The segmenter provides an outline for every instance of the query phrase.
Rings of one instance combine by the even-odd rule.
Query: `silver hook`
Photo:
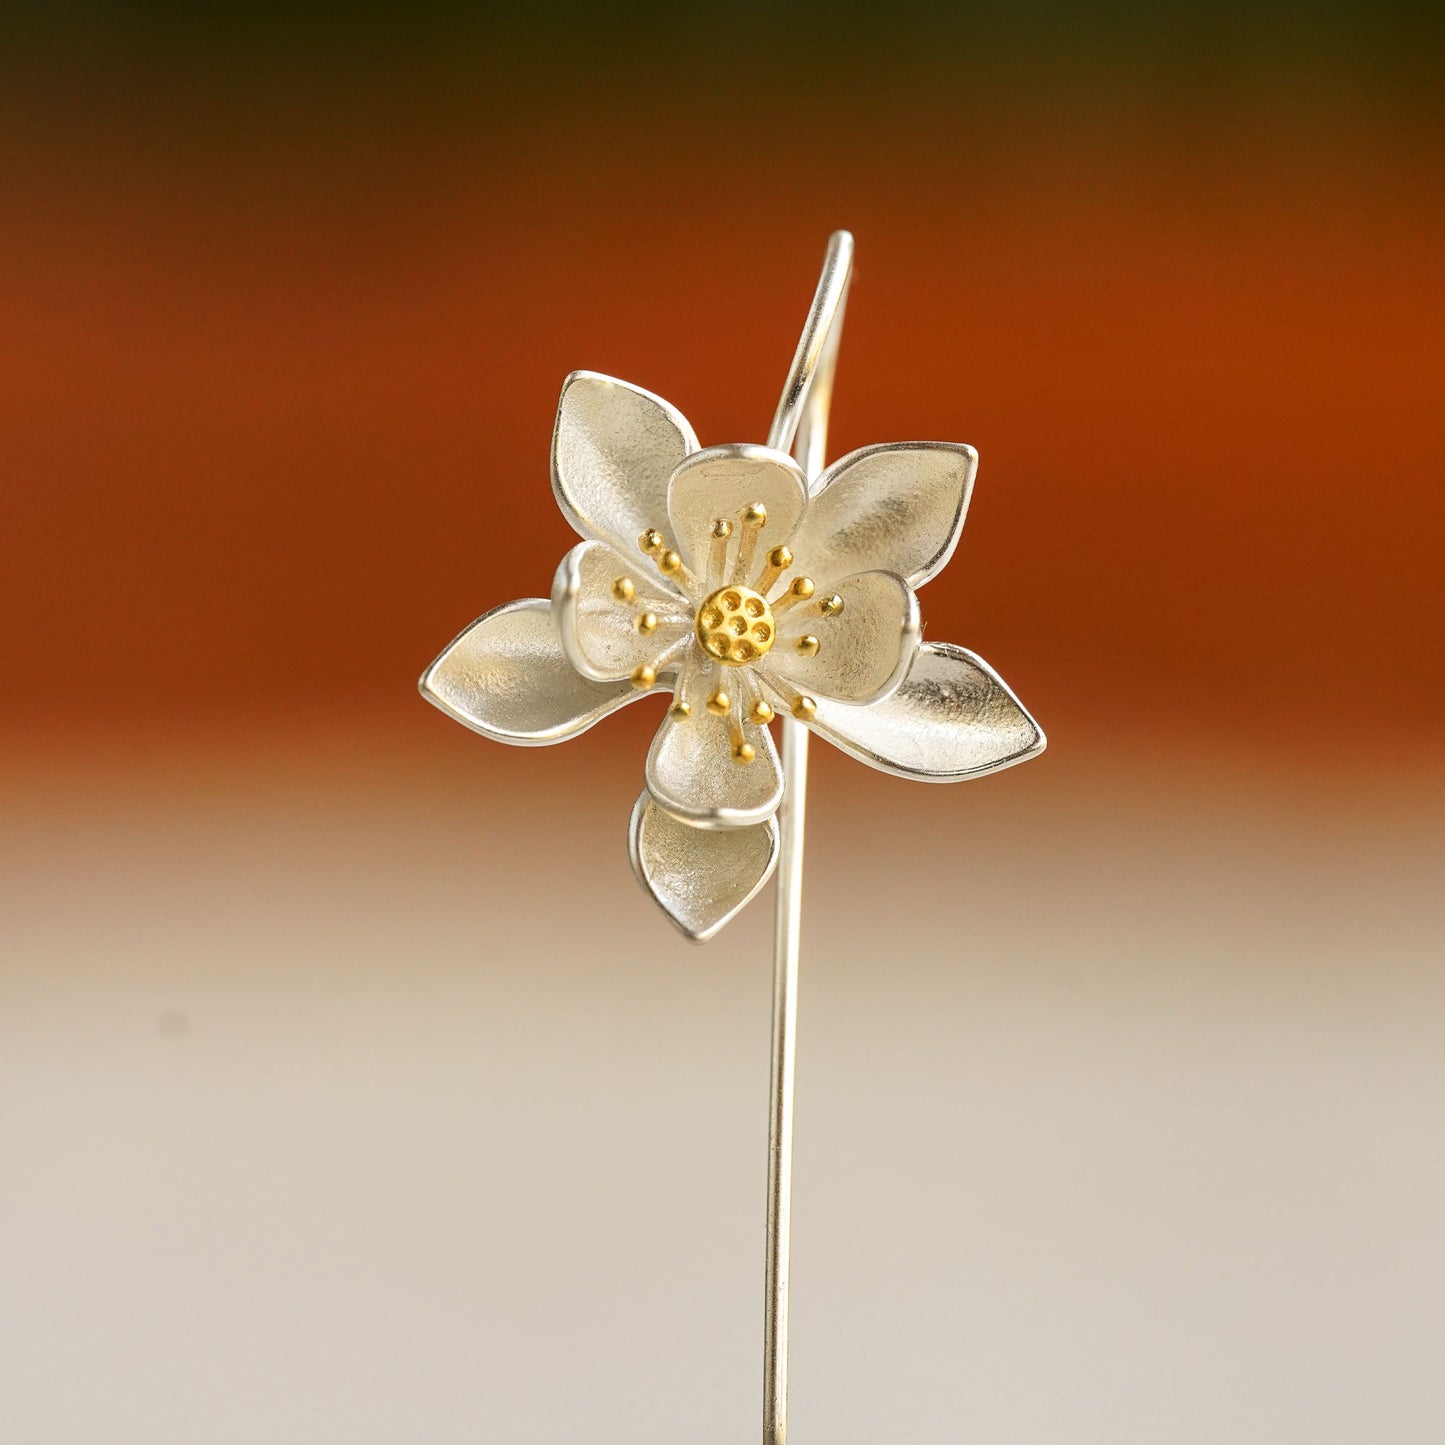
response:
[[[792,1151],[796,1018],[809,731],[799,722],[786,716],[782,720],[785,791],[779,814],[780,842],[775,919],[764,1342],[764,1445],[785,1445],[786,1436]],[[811,484],[823,469],[835,369],[852,266],[853,237],[844,230],[830,236],[818,285],[769,434],[769,445],[781,451],[791,448]]]

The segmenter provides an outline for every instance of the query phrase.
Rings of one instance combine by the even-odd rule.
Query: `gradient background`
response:
[[[793,1430],[805,1442],[1433,1442],[1445,1437],[1445,1014],[1440,661],[1445,200],[1439,8],[1368,4],[924,6],[530,7],[503,18],[448,6],[95,4],[8,6],[0,26],[0,454],[4,486],[4,849],[0,934],[0,1434],[6,1445],[741,1441],[757,1436],[770,910],[762,903],[703,951],[679,941],[631,881],[624,843],[655,701],[556,751],[490,747],[417,700],[415,675],[466,621],[510,597],[543,592],[571,535],[549,498],[547,441],[562,375],[585,366],[640,382],[680,405],[705,443],[763,437],[831,228],[853,229],[860,249],[835,407],[834,450],[914,436],[969,440],[983,460],[956,562],[922,595],[929,635],[974,647],[1004,673],[1051,735],[1044,759],[961,789],[913,787],[814,749],[798,1100]]]

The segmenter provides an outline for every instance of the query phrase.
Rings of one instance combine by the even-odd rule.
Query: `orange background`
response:
[[[28,682],[18,717],[103,739],[125,718],[164,731],[258,712],[343,726],[356,709],[410,713],[409,680],[469,617],[511,596],[543,593],[570,534],[549,501],[546,447],[560,378],[577,365],[636,379],[680,404],[706,442],[762,436],[830,227],[854,230],[860,259],[836,411],[834,449],[911,436],[969,439],[981,452],[980,484],[958,566],[926,596],[928,630],[995,657],[1062,742],[1081,729],[1184,732],[1284,759],[1287,747],[1345,747],[1370,766],[1435,737],[1441,673],[1428,662],[1441,604],[1439,342],[1445,317],[1437,156],[1391,151],[1391,136],[1236,137],[1198,155],[1147,131],[1013,126],[987,114],[938,132],[915,116],[885,133],[832,113],[808,118],[785,165],[771,126],[720,129],[706,114],[659,132],[646,112],[628,115],[595,147],[581,117],[517,111],[393,129],[388,115],[338,135],[305,112],[284,132],[163,146],[128,114],[70,137],[34,131],[12,142],[15,204],[0,217],[9,344],[0,394],[11,496],[5,569],[18,583],[25,624],[5,630],[6,670]]]

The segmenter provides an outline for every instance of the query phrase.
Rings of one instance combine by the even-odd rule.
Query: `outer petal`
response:
[[[755,896],[775,869],[778,847],[778,826],[773,817],[752,826],[722,829],[701,829],[677,819],[656,804],[645,790],[636,803],[631,818],[629,845],[633,869],[639,881],[677,927],[691,940],[702,943],[713,936]]]
[[[552,443],[552,485],[561,510],[581,536],[610,542],[626,556],[635,550],[637,537],[648,528],[667,529],[667,480],[686,454],[697,450],[698,442],[686,418],[666,401],[638,387],[596,373],[581,371],[570,374],[563,384]]]
[[[564,557],[555,576],[552,593],[553,614],[564,652],[574,668],[584,676],[601,682],[626,679],[637,666],[650,663],[661,673],[665,656],[694,635],[689,605],[672,589],[654,582],[605,543],[581,542]],[[656,627],[649,635],[638,632],[637,617],[649,610],[659,619]],[[620,577],[631,581],[634,594],[630,601],[618,600],[612,588]]]
[[[977,466],[977,454],[971,446],[950,443],[910,442],[862,448],[838,460],[817,479],[805,521],[794,544],[800,568],[815,578],[846,576],[866,568],[894,571],[918,588],[944,567],[955,550],[962,529]]]
[[[681,722],[665,716],[648,754],[646,773],[648,791],[661,807],[699,828],[728,828],[758,823],[775,813],[782,796],[784,775],[768,728],[752,724],[745,725],[746,738],[756,748],[753,761],[742,765],[732,759],[729,718],[710,715],[705,702],[716,685],[737,690],[744,685],[727,677],[728,671],[700,661],[696,652],[681,674],[680,697],[690,706],[690,716]]]
[[[461,633],[422,675],[419,685],[423,697],[470,728],[497,741],[527,746],[553,744],[576,736],[612,712],[644,694],[629,682],[600,684],[577,675],[564,654],[553,623],[550,604],[544,599],[523,599],[492,610]]]
[[[741,512],[754,502],[764,503],[768,518],[757,536],[752,574],[761,569],[767,550],[790,540],[807,506],[807,484],[801,469],[789,455],[760,445],[736,444],[709,448],[689,456],[672,477],[668,490],[668,512],[677,547],[687,567],[700,579],[706,576],[710,545],[710,527],[721,517],[736,523]],[[735,557],[739,542],[736,531],[730,555]]]
[[[780,679],[790,688],[818,699],[827,698],[854,705],[877,702],[900,685],[915,656],[921,631],[918,601],[911,587],[898,576],[887,572],[864,572],[832,585],[831,590],[843,599],[843,610],[838,616],[823,616],[815,603],[796,606],[779,619],[777,644],[757,670],[769,680]],[[797,649],[798,640],[807,634],[817,638],[819,645],[814,656],[802,656]]]
[[[821,701],[811,727],[846,752],[871,766],[903,777],[935,782],[954,782],[1006,768],[1038,755],[1046,745],[1045,735],[1001,678],[976,655],[951,644],[924,644],[905,682],[886,700],[866,708]]]

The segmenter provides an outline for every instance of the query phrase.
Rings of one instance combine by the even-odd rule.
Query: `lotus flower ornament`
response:
[[[959,781],[1022,762],[1044,749],[1044,735],[996,672],[962,647],[922,642],[918,592],[952,557],[964,523],[977,465],[976,452],[961,443],[916,442],[866,447],[840,459],[810,482],[792,456],[764,445],[734,444],[701,448],[685,416],[661,398],[628,383],[583,370],[564,382],[552,443],[552,480],[557,502],[583,540],[562,559],[548,599],[525,599],[489,612],[462,633],[422,675],[422,695],[467,726],[499,742],[545,745],[575,737],[616,709],[657,692],[671,695],[646,763],[646,787],[632,815],[630,855],[642,884],[683,932],[698,941],[713,935],[762,887],[774,867],[784,776],[769,724],[784,712],[854,757],[891,774],[937,782]]]
[[[764,1445],[786,1445],[792,1123],[808,742],[814,732],[866,764],[903,777],[949,783],[1008,767],[1043,751],[1044,735],[996,672],[962,647],[922,642],[917,590],[945,566],[959,541],[978,461],[970,446],[925,442],[867,447],[823,468],[832,384],[852,263],[853,238],[841,231],[830,237],[823,270],[766,443],[701,447],[683,414],[651,392],[590,372],[574,372],[563,385],[551,451],[556,501],[583,540],[561,560],[549,599],[523,599],[488,612],[461,634],[421,677],[422,694],[462,723],[500,742],[541,746],[574,737],[622,706],[657,692],[669,695],[631,820],[630,853],[637,878],[685,935],[699,941],[712,937],[777,871],[765,1271],[763,1418]],[[782,730],[782,759],[772,737],[774,723]]]

